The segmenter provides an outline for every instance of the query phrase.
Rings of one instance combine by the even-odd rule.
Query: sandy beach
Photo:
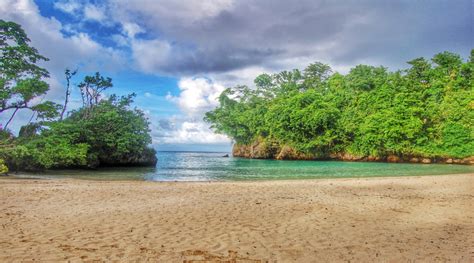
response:
[[[0,261],[104,261],[139,262],[305,262],[336,261],[367,262],[371,261],[398,262],[414,261],[431,262],[474,262],[474,174],[440,176],[284,181],[188,183],[178,182],[165,183],[128,181],[45,180],[4,178],[0,179]]]

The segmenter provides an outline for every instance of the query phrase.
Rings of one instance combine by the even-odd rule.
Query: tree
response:
[[[53,102],[46,101],[36,105],[32,104],[33,99],[43,95],[49,90],[49,85],[41,79],[48,77],[50,73],[36,64],[42,61],[48,61],[47,58],[39,54],[37,50],[29,45],[30,40],[20,25],[13,22],[8,22],[0,19],[0,114],[4,114],[7,110],[14,110],[3,129],[6,129],[13,119],[18,111],[22,109],[28,109],[38,113],[38,117],[52,117],[57,114],[58,108]]]
[[[334,154],[346,153],[358,156],[385,157],[395,154],[401,157],[464,158],[474,155],[474,114],[473,107],[474,49],[469,59],[464,63],[459,55],[448,52],[437,53],[430,61],[423,58],[417,58],[408,62],[410,68],[391,72],[381,66],[358,65],[345,75],[331,72],[329,66],[318,62],[309,65],[302,73],[298,70],[286,71],[273,75],[261,74],[255,80],[256,88],[252,89],[245,86],[239,86],[225,90],[219,98],[220,106],[207,113],[205,119],[215,131],[227,135],[239,144],[257,145],[261,142],[270,142],[282,146],[288,146],[301,153],[303,157],[315,156],[328,158]],[[272,156],[270,153],[259,156]]]
[[[69,97],[71,93],[70,85],[70,81],[73,76],[76,75],[77,71],[78,70],[72,71],[70,69],[66,69],[65,71],[66,83],[66,90],[65,99],[60,116],[60,120],[62,120],[66,111],[68,102],[69,101]]]
[[[82,82],[78,86],[81,91],[82,100],[84,108],[91,108],[98,104],[104,91],[113,86],[112,81],[110,77],[105,78],[101,76],[99,72],[97,72],[92,76],[86,76]]]
[[[114,166],[132,165],[143,166],[152,166],[156,164],[155,150],[148,147],[151,141],[148,121],[140,110],[130,108],[135,94],[123,97],[111,96],[101,100],[91,108],[82,108],[72,111],[70,115],[61,121],[50,122],[45,125],[32,124],[22,127],[19,137],[14,140],[14,145],[8,149],[0,146],[0,159],[5,160],[11,170],[39,170],[55,168],[94,168],[105,165]],[[83,116],[88,111],[88,118]]]
[[[306,89],[313,88],[323,88],[322,85],[327,81],[330,76],[332,72],[330,67],[328,65],[318,62],[310,64],[308,67],[305,68],[304,73],[304,85]]]
[[[43,99],[50,87],[43,79],[49,77],[48,71],[36,64],[49,59],[40,55],[37,50],[29,45],[30,41],[21,26],[15,23],[0,20],[0,115],[9,110],[13,111],[5,126],[0,129],[0,175],[8,170],[38,170],[54,168],[94,168],[102,165],[141,166],[154,166],[157,161],[155,150],[148,146],[151,142],[149,123],[143,112],[135,108],[131,110],[134,94],[123,97],[112,95],[106,98],[105,91],[113,86],[111,78],[101,76],[98,72],[92,76],[86,76],[79,86],[83,103],[82,107],[69,113],[67,111],[71,88],[71,78],[77,73],[66,68],[66,94],[63,106]],[[30,109],[34,114],[29,123],[21,128],[17,138],[6,129],[20,109]],[[31,122],[34,115],[43,121]],[[38,99],[40,103],[32,103]]]

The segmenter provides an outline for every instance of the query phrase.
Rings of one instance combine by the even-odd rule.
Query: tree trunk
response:
[[[67,106],[69,100],[70,92],[71,94],[70,87],[70,81],[73,75],[74,76],[77,72],[77,68],[76,70],[72,72],[68,69],[67,68],[65,72],[67,84],[66,91],[66,95],[64,105],[60,116],[60,120],[63,120],[65,112],[66,112]],[[82,89],[81,91],[81,96],[82,94]]]
[[[64,114],[66,111],[67,106],[70,93],[69,87],[69,83],[68,85],[67,89],[66,94],[64,105],[60,116],[60,120],[63,120]]]
[[[11,122],[19,109],[20,108],[15,108],[15,109],[12,115],[3,128],[5,130],[6,130],[8,126]]]

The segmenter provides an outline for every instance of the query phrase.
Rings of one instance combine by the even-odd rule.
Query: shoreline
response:
[[[449,175],[391,177],[316,179],[302,180],[183,182],[113,181],[78,180],[74,179],[54,180],[2,178],[0,182],[0,226],[2,227],[0,261],[43,261],[86,260],[153,261],[180,262],[186,260],[233,260],[245,262],[310,262],[316,259],[323,261],[453,261],[468,262],[474,260],[474,186],[474,173]]]
[[[379,175],[357,176],[335,176],[304,178],[288,178],[268,179],[269,178],[258,179],[225,180],[211,180],[203,181],[197,180],[193,181],[177,180],[157,180],[135,179],[108,179],[100,178],[94,179],[69,176],[55,176],[27,174],[14,174],[0,176],[0,181],[5,179],[20,180],[44,180],[48,181],[63,180],[99,182],[133,182],[156,183],[248,183],[271,182],[281,182],[314,181],[327,180],[362,179],[395,178],[399,178],[401,179],[411,177],[432,177],[453,176],[474,175],[474,173],[448,173],[444,174],[432,174],[410,175]]]
[[[71,176],[72,177],[63,176],[49,177],[41,175],[32,175],[32,177],[27,177],[30,176],[26,174],[8,175],[0,175],[0,181],[9,179],[16,180],[24,180],[57,181],[55,180],[64,181],[68,181],[103,182],[111,182],[134,183],[136,182],[141,183],[156,183],[160,184],[165,183],[238,183],[254,183],[285,182],[313,181],[330,180],[373,179],[392,178],[394,179],[399,178],[399,179],[423,177],[433,177],[456,176],[474,176],[474,173],[448,173],[446,174],[437,174],[415,175],[380,175],[358,176],[333,176],[309,178],[286,178],[270,179],[266,178],[262,179],[229,180],[211,180],[201,181],[197,180],[193,181],[177,180],[149,180],[143,179],[139,180],[133,179],[125,180],[127,179],[95,179],[75,177]]]
[[[328,154],[320,155],[313,153],[307,153],[299,151],[292,147],[287,145],[269,145],[264,141],[258,140],[251,144],[242,144],[234,143],[232,150],[232,155],[235,157],[251,159],[284,160],[326,161],[359,162],[372,162],[391,163],[436,164],[449,164],[470,165],[474,165],[474,156],[469,156],[461,158],[452,157],[430,156],[425,156],[409,154],[388,154],[380,156],[362,155],[358,155],[345,152],[333,152]]]
[[[232,152],[233,157],[239,158],[268,160],[291,161],[299,160],[300,161],[329,161],[352,162],[387,163],[399,163],[422,164],[439,164],[462,165],[474,165],[474,156],[470,156],[462,158],[448,157],[433,157],[409,155],[397,155],[373,156],[360,156],[347,153],[333,153],[326,156],[317,156],[313,154],[308,154],[296,151],[296,150],[290,147],[283,147],[278,151],[274,152],[272,151],[268,152],[266,148],[260,149],[254,145],[240,145],[234,144]]]

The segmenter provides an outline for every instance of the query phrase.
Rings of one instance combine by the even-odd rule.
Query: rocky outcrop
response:
[[[256,159],[275,159],[278,151],[279,153],[279,149],[278,145],[274,145],[273,143],[260,140],[258,140],[253,143],[248,145],[238,144],[234,144],[233,151],[233,156],[240,157]]]
[[[347,153],[333,153],[329,155],[329,158],[335,160],[353,161],[362,161],[364,158],[364,156],[359,156]],[[371,159],[376,159],[371,157]]]
[[[267,159],[290,160],[312,160],[317,158],[314,155],[306,154],[298,151],[291,147],[286,145],[280,146],[279,144],[261,140],[258,140],[253,143],[248,145],[238,144],[234,144],[233,149],[233,156],[237,157],[241,157],[255,159]]]
[[[388,157],[387,155],[386,161],[392,163],[396,163],[401,162],[401,158],[399,156],[395,155],[389,155]]]
[[[326,156],[320,156],[313,154],[301,152],[290,146],[286,145],[280,145],[274,142],[270,143],[260,139],[251,144],[234,144],[233,151],[233,156],[238,157],[257,159],[297,160],[322,160],[327,159],[331,160],[352,161],[379,162],[402,163],[421,163],[425,164],[436,163],[457,164],[474,165],[474,156],[461,159],[451,158],[443,158],[439,157],[435,158],[431,158],[419,156],[401,156],[393,154],[381,157],[377,156],[360,156],[347,153],[332,153]]]
[[[312,160],[317,159],[316,156],[310,154],[306,154],[298,151],[291,147],[286,145],[282,147],[281,148],[275,159],[280,160]]]

